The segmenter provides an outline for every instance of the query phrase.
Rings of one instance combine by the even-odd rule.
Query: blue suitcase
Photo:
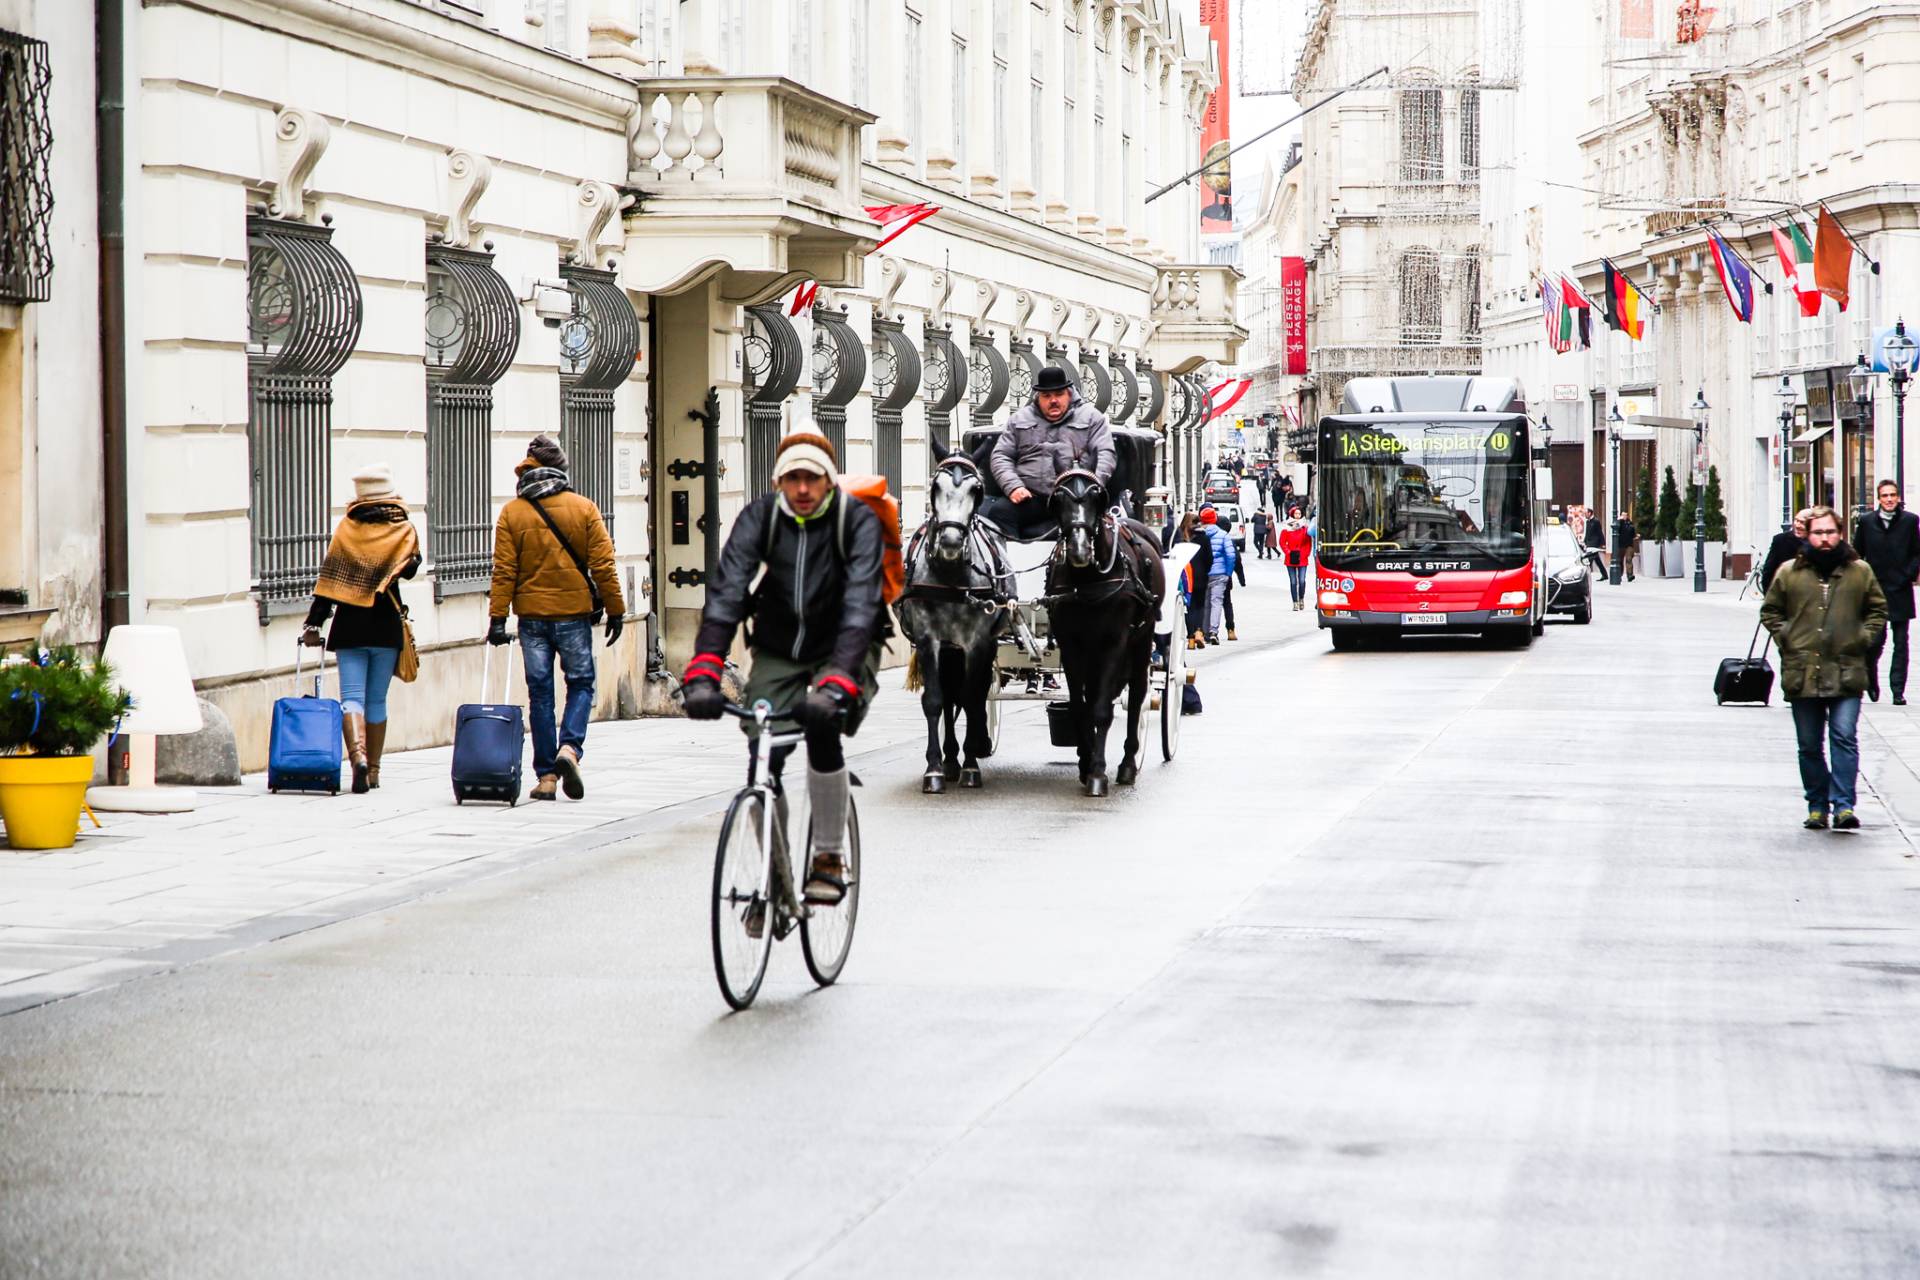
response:
[[[470,800],[502,802],[514,807],[520,797],[525,736],[523,708],[510,702],[488,703],[464,704],[457,709],[451,774],[453,792],[458,805]],[[483,660],[482,699],[487,697],[492,646],[488,645]],[[503,698],[510,697],[512,661],[509,653]]]
[[[334,795],[340,791],[343,757],[342,710],[340,701],[319,696],[326,662],[323,654],[313,682],[313,693],[275,700],[272,713],[267,783],[270,793],[285,790],[325,791]],[[300,646],[296,661],[295,683],[298,688],[305,646]]]

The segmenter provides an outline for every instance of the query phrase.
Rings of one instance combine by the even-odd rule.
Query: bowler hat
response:
[[[1066,370],[1056,365],[1049,364],[1038,370],[1034,377],[1033,388],[1037,392],[1070,390],[1072,384]]]

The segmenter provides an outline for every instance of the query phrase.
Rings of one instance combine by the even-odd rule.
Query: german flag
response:
[[[1605,322],[1609,328],[1625,333],[1633,341],[1643,340],[1645,333],[1645,315],[1650,309],[1646,297],[1632,281],[1608,260],[1603,259],[1605,278],[1604,300]]]

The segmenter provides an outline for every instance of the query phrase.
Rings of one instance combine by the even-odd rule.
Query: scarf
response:
[[[390,498],[359,500],[348,505],[346,516],[336,525],[314,589],[314,595],[355,607],[368,608],[420,554],[419,538],[403,504]]]
[[[1833,573],[1846,564],[1852,557],[1852,551],[1843,539],[1830,548],[1823,549],[1810,547],[1803,553],[1808,563],[1823,580],[1831,577]]]
[[[543,498],[572,489],[566,472],[558,468],[548,467],[532,467],[519,472],[515,494],[521,498],[530,500]]]

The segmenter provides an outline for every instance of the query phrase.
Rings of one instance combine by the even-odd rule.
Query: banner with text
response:
[[[1229,0],[1200,0],[1200,18],[1216,46],[1219,69],[1219,87],[1207,100],[1203,121],[1201,164],[1208,166],[1200,176],[1201,230],[1203,234],[1232,232],[1233,217],[1230,164],[1226,157],[1231,147],[1230,116],[1231,102]]]
[[[1306,265],[1303,257],[1283,257],[1282,262],[1281,293],[1284,333],[1284,372],[1291,376],[1305,375],[1308,371],[1306,329]]]

